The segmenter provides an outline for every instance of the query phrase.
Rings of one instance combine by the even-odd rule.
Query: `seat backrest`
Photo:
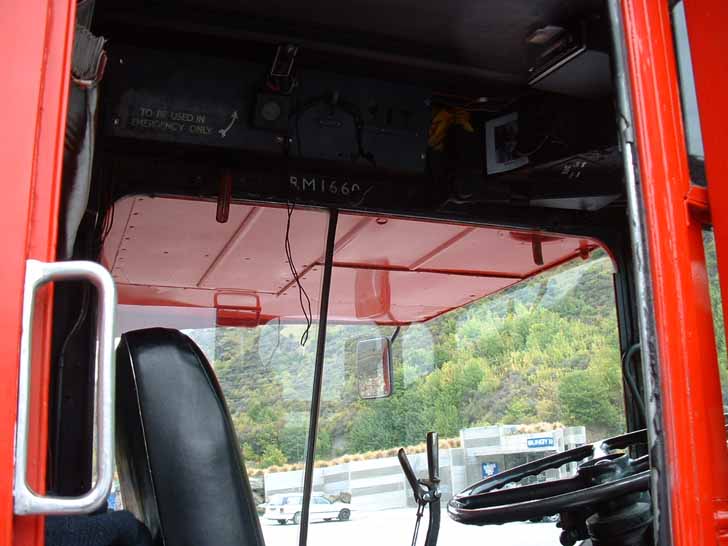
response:
[[[256,546],[264,544],[252,492],[240,453],[236,436],[221,390],[210,365],[203,353],[190,338],[176,330],[153,328],[124,333],[117,351],[117,464],[124,505],[149,527],[155,545],[177,546]]]

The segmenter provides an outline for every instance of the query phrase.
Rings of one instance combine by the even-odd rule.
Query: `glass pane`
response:
[[[427,469],[424,441],[428,431],[438,431],[443,514],[439,543],[445,545],[492,542],[513,545],[558,545],[560,530],[552,522],[522,522],[496,526],[476,527],[457,524],[446,515],[445,506],[450,497],[475,481],[532,460],[625,431],[622,382],[611,260],[599,249],[518,284],[514,278],[499,281],[473,270],[478,260],[480,269],[495,272],[523,248],[533,268],[530,242],[519,247],[516,236],[502,231],[495,241],[510,238],[510,256],[478,243],[489,228],[475,228],[462,235],[463,227],[410,220],[372,219],[345,214],[340,220],[338,239],[348,241],[345,251],[337,251],[332,281],[332,297],[325,358],[324,385],[313,493],[335,500],[331,512],[312,514],[308,544],[410,544],[415,520],[415,503],[396,456],[398,448],[405,447],[417,476],[425,477]],[[392,340],[393,392],[389,397],[369,398],[358,390],[357,347],[359,341],[386,338]],[[572,475],[574,464],[523,481],[531,483]],[[421,249],[427,239],[438,248],[436,253]],[[405,246],[398,243],[407,233],[416,233]],[[283,535],[286,529],[272,529],[268,536]],[[467,245],[485,249],[474,255]],[[419,538],[425,533],[426,518]]]
[[[706,179],[704,165],[704,153],[698,104],[695,87],[688,34],[683,1],[679,0],[672,8],[672,21],[680,84],[681,98],[689,160],[690,173],[692,182],[697,185],[706,186]]]
[[[140,214],[164,225],[165,212],[190,207],[188,218],[201,216],[207,219],[193,229],[178,225],[177,236],[181,242],[177,246],[155,247],[163,237],[146,237],[125,247],[125,269],[117,268],[122,299],[126,288],[124,277],[140,279],[144,286],[154,286],[154,281],[141,275],[172,279],[177,286],[165,290],[167,299],[181,298],[200,289],[197,301],[215,303],[214,307],[143,305],[119,305],[119,332],[148,327],[170,327],[183,331],[199,346],[212,365],[226,400],[253,491],[267,545],[292,546],[298,543],[298,528],[288,524],[283,535],[267,536],[282,523],[292,524],[300,519],[303,487],[303,470],[309,421],[321,291],[328,213],[297,207],[293,209],[236,204],[231,207],[230,220],[235,225],[217,224],[207,209],[196,210],[197,203],[160,198],[149,201]],[[169,256],[177,253],[188,263],[195,263],[197,270],[164,260],[149,267],[141,257]],[[202,254],[192,256],[198,245]],[[206,263],[201,269],[195,259]],[[138,231],[144,227],[139,219]]]
[[[706,266],[708,275],[715,337],[721,384],[723,397],[724,415],[728,406],[728,354],[726,350],[726,341],[719,274],[718,269],[716,248],[714,235],[711,228],[705,228],[703,231],[703,238],[706,262]]]

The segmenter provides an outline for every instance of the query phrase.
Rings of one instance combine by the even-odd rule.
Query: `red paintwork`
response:
[[[723,522],[728,511],[728,474],[719,386],[700,230],[705,198],[689,187],[667,2],[652,0],[622,0],[634,99],[640,169],[648,219],[660,361],[672,511],[673,544],[681,545],[726,543]],[[42,544],[42,518],[12,516],[12,462],[17,393],[17,376],[24,263],[27,257],[49,260],[54,257],[62,144],[75,2],[68,0],[39,0],[35,2],[6,2],[0,20],[0,51],[4,51],[0,109],[4,130],[0,135],[0,150],[6,190],[0,203],[0,232],[4,234],[0,289],[0,447],[0,546]],[[334,285],[356,283],[356,271],[378,266],[389,274],[369,280],[385,292],[387,283],[392,303],[388,311],[398,320],[413,316],[412,305],[424,316],[443,305],[438,296],[469,278],[481,288],[486,280],[493,283],[484,292],[538,270],[524,271],[525,264],[533,264],[533,250],[526,242],[516,256],[497,250],[498,238],[486,253],[473,252],[474,235],[468,228],[409,221],[405,228],[416,226],[395,250],[391,240],[374,231],[359,240],[357,233],[369,228],[370,221],[354,216],[342,218]],[[728,218],[727,154],[722,151],[728,71],[721,41],[728,8],[722,0],[686,0],[705,144],[710,196],[721,270],[728,271],[728,235],[722,221]],[[181,304],[212,307],[217,292],[207,287],[239,282],[242,267],[219,268],[211,261],[204,270],[185,271],[179,284],[168,287],[122,283],[122,296],[128,303]],[[36,366],[30,478],[36,488],[42,490],[45,462],[47,366]],[[309,245],[304,239],[294,246],[300,272],[315,297],[323,236]],[[36,363],[47,363],[50,299],[47,291],[37,306]],[[433,288],[433,295],[420,298],[406,292],[411,286],[410,278],[427,279],[434,274],[448,287]],[[169,248],[178,248],[191,216],[181,215],[169,240],[154,234],[156,245],[169,241]],[[285,287],[286,278],[277,265],[267,276],[245,280],[270,284],[272,292]],[[217,261],[243,255],[228,237],[216,251]],[[559,243],[568,246],[555,253],[562,260],[580,253],[581,243],[568,247],[573,240],[562,238]],[[232,293],[224,308],[249,308],[251,298]],[[244,230],[243,219],[231,207],[231,221],[218,229]],[[353,301],[341,301],[339,316],[357,315]],[[513,268],[496,268],[477,259],[495,258]],[[381,259],[383,255],[409,258],[405,263],[389,263]],[[202,286],[189,289],[183,284],[194,275]],[[466,290],[458,296],[464,299],[479,296]],[[549,258],[549,242],[543,245],[547,265]],[[487,228],[489,237],[503,230]],[[150,268],[141,271],[152,278],[155,272]],[[430,244],[418,248],[423,236]],[[289,313],[284,305],[274,313]],[[266,238],[249,238],[250,245]],[[269,251],[263,244],[256,255]]]
[[[725,26],[728,21],[728,3],[723,0],[685,0],[685,6],[697,95],[701,116],[701,127],[704,147],[709,196],[719,265],[724,316],[728,316],[728,157],[725,152],[726,140],[726,120],[728,116],[728,57],[726,53]],[[716,509],[716,522],[722,543],[728,543],[728,511],[721,502]],[[721,495],[724,499],[726,494],[721,491],[713,496]]]
[[[120,303],[140,305],[179,305],[232,308],[218,316],[227,323],[235,316],[266,320],[273,317],[302,318],[298,293],[284,251],[286,208],[237,203],[230,206],[228,223],[217,223],[215,202],[138,196],[122,199],[115,205],[113,226],[104,246],[102,260],[117,280]],[[329,317],[335,321],[365,320],[393,324],[423,321],[495,292],[577,256],[585,256],[599,244],[594,241],[576,237],[554,236],[497,228],[397,218],[386,218],[340,213],[334,258]],[[327,225],[326,211],[296,208],[292,216],[290,240],[295,265],[317,313]],[[534,253],[534,237],[541,252]],[[218,295],[225,294],[226,303],[222,303]]]
[[[666,451],[671,509],[673,545],[717,544],[717,534],[724,536],[716,527],[716,514],[726,511],[728,495],[728,463],[723,426],[722,405],[700,219],[690,214],[696,199],[690,189],[675,58],[668,3],[654,0],[622,0],[636,125],[636,138],[647,219],[658,341]],[[713,35],[711,39],[719,40],[722,33]],[[703,5],[719,3],[700,0]]]
[[[0,51],[4,52],[2,59],[3,84],[0,88],[0,117],[3,121],[3,130],[0,134],[0,150],[5,188],[0,205],[0,231],[3,235],[3,263],[0,269],[0,371],[0,493],[0,546],[19,545],[39,545],[43,543],[43,519],[35,517],[13,518],[12,513],[13,441],[17,408],[17,383],[23,286],[26,257],[52,261],[55,256],[60,180],[75,2],[67,0],[42,0],[35,2],[4,2],[0,22]],[[47,429],[46,431],[51,291],[46,289],[37,299],[34,344],[34,362],[30,448],[29,457],[32,462],[29,473],[31,483],[39,492],[44,490]]]

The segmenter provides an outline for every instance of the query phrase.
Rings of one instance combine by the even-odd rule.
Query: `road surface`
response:
[[[312,522],[309,528],[308,543],[311,546],[410,546],[415,520],[415,510],[399,509],[375,512],[353,512],[351,521]],[[443,515],[438,544],[442,546],[462,546],[486,544],[497,546],[559,546],[559,530],[554,523],[523,523],[519,522],[502,525],[478,527],[459,524],[451,520],[443,509]],[[283,526],[261,518],[261,523],[267,546],[294,546],[298,545],[299,527],[291,524]],[[423,544],[427,525],[427,512],[425,512],[420,529],[418,544]]]

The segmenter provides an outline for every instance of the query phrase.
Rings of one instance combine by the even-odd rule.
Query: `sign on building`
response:
[[[537,438],[527,438],[527,448],[537,448],[554,447],[554,441],[553,437],[541,437]]]
[[[482,474],[482,478],[488,478],[498,473],[499,473],[499,467],[498,463],[494,462],[483,462],[481,465]]]

